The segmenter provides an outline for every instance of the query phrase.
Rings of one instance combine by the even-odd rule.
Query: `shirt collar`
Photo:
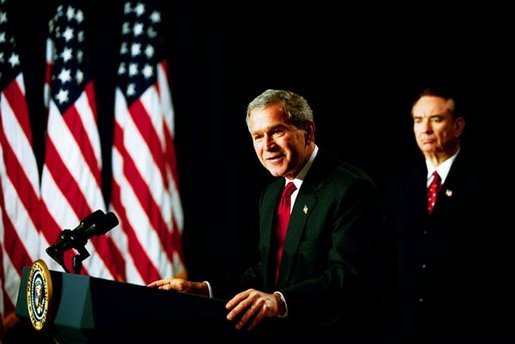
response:
[[[444,183],[449,173],[451,167],[457,156],[459,152],[459,149],[456,153],[446,160],[439,165],[435,168],[429,160],[426,160],[427,173],[427,177],[428,181],[432,178],[432,173],[436,170],[441,178],[442,184]]]
[[[302,185],[304,179],[312,165],[314,160],[318,153],[319,148],[316,144],[315,147],[309,158],[307,162],[295,178],[292,180],[285,178],[285,183],[292,181],[293,181],[297,189],[298,190],[299,190],[301,185]]]

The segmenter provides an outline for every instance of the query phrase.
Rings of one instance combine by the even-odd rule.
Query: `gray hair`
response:
[[[455,98],[450,91],[442,87],[439,88],[436,87],[432,88],[427,88],[420,92],[417,96],[412,106],[414,106],[421,98],[425,96],[429,96],[441,98],[446,101],[449,108],[448,109],[451,114],[453,118],[462,117],[464,116],[461,113],[461,108],[458,108],[456,103]]]
[[[281,103],[289,121],[298,128],[304,128],[306,123],[314,121],[313,116],[313,112],[307,101],[301,96],[293,92],[286,90],[280,90],[268,89],[258,96],[248,104],[246,115],[246,122],[249,127],[249,114],[255,109],[263,109],[269,106],[277,103]]]

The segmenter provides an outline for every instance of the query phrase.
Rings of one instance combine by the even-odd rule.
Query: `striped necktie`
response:
[[[437,199],[438,193],[440,191],[441,187],[441,179],[437,171],[434,171],[433,175],[433,179],[431,182],[427,191],[427,207],[429,214],[431,214]]]

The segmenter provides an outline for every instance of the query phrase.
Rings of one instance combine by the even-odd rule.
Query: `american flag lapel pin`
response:
[[[452,197],[453,193],[453,191],[449,189],[446,189],[445,194],[447,197]]]
[[[309,209],[308,209],[307,205],[304,205],[303,211],[305,215],[306,214],[307,214]]]

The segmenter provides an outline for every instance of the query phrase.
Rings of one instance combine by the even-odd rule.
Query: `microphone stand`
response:
[[[83,246],[74,247],[78,252],[78,254],[73,257],[72,262],[74,273],[79,274],[82,267],[82,261],[89,257],[90,255],[88,251],[86,250],[85,246],[86,242],[85,241]]]
[[[73,238],[73,233],[70,229],[66,229],[61,232],[59,237],[59,241],[64,242],[68,241],[73,240],[74,244],[73,243],[72,248],[76,249],[78,253],[72,258],[72,266],[74,274],[80,274],[82,267],[82,261],[89,257],[90,255],[85,246],[88,240],[84,239],[79,241],[79,240]],[[47,252],[56,262],[60,264],[64,271],[68,273],[70,272],[64,263],[64,252],[68,249],[57,249],[51,250],[49,246]]]
[[[59,249],[55,248],[54,250],[52,246],[51,246],[46,249],[46,251],[63,269],[66,273],[69,273],[69,271],[64,263],[64,250]],[[61,233],[59,237],[57,242],[63,242],[68,241],[71,235],[71,230],[67,229],[64,229]]]
[[[74,274],[80,274],[82,267],[82,262],[91,255],[85,247],[88,239],[96,235],[101,235],[106,233],[119,223],[115,214],[111,212],[105,214],[102,210],[98,210],[85,217],[74,230],[64,229],[61,233],[57,242],[46,249],[46,252],[68,273],[69,271],[63,261],[64,257],[64,252],[71,248],[75,249],[77,253],[72,260],[72,266]]]

